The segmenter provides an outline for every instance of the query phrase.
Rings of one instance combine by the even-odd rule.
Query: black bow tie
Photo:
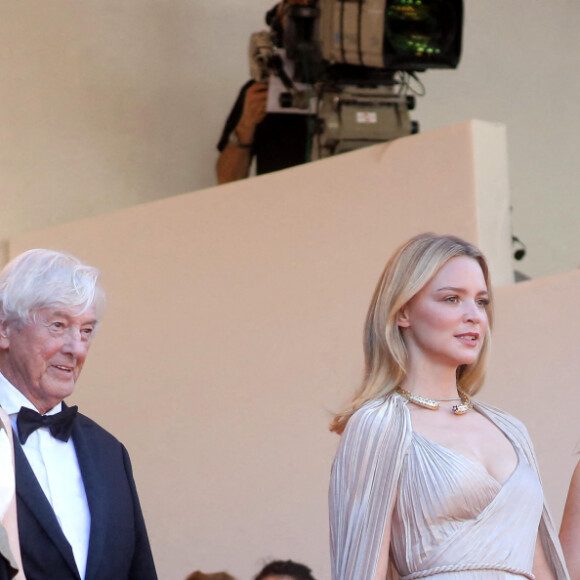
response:
[[[48,427],[52,435],[56,438],[62,441],[68,441],[78,409],[77,405],[70,407],[64,407],[62,411],[52,415],[41,415],[37,412],[23,406],[18,413],[17,422],[20,444],[24,444],[30,435],[37,429],[41,427]]]

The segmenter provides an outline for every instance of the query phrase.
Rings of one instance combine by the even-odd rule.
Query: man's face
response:
[[[35,320],[21,328],[14,324],[0,330],[0,349],[4,352],[1,367],[2,374],[35,405],[43,415],[73,392],[75,383],[83,367],[97,323],[94,306],[81,314],[75,309],[55,307],[39,309],[36,313]]]

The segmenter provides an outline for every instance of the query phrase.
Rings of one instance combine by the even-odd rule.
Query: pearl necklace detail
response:
[[[427,409],[438,411],[441,402],[461,401],[461,403],[452,406],[451,411],[456,415],[462,415],[472,408],[473,404],[469,396],[462,390],[458,388],[459,398],[455,399],[432,399],[413,394],[399,386],[394,390],[410,402]]]

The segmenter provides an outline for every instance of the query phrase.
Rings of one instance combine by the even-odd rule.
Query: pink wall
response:
[[[573,467],[580,458],[580,427],[577,410],[580,406],[580,362],[578,334],[580,327],[580,270],[560,275],[526,282],[498,289],[496,293],[496,324],[490,369],[481,398],[508,410],[524,421],[533,439],[542,469],[544,488],[555,520],[559,523]]]
[[[265,558],[291,558],[308,563],[320,580],[329,577],[326,494],[329,468],[338,439],[326,430],[332,411],[338,409],[356,386],[362,370],[361,332],[365,312],[378,276],[394,247],[415,233],[428,230],[456,234],[488,247],[496,280],[508,280],[509,229],[496,230],[508,207],[504,130],[473,121],[255,179],[151,203],[12,239],[11,255],[32,247],[45,246],[69,251],[102,269],[109,300],[108,311],[74,397],[81,409],[115,433],[130,449],[161,578],[178,580],[197,568],[208,571],[227,569],[241,580],[253,576]],[[570,389],[578,365],[572,357],[544,362],[552,375],[550,385],[538,370],[545,360],[526,349],[527,341],[547,340],[544,324],[563,306],[559,281],[542,286],[536,299],[533,285],[509,286],[498,291],[498,329],[491,387],[483,395],[507,407],[534,387],[545,395],[514,410],[534,427],[533,434],[550,448],[571,446],[544,425],[569,409],[552,385]],[[549,328],[553,346],[564,340],[571,351],[574,319],[569,329]],[[571,462],[561,461],[547,477],[564,482],[569,476]],[[482,211],[480,196],[493,186],[498,203]],[[520,288],[529,290],[530,306],[517,315],[512,305],[520,304]],[[579,278],[570,278],[566,302],[578,290]],[[507,356],[516,341],[519,355]]]

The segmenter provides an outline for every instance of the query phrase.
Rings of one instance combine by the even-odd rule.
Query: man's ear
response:
[[[412,325],[409,317],[408,304],[402,307],[397,316],[397,323],[398,327],[403,328],[408,328]]]
[[[0,350],[8,350],[9,346],[9,337],[8,324],[4,321],[0,320]]]

